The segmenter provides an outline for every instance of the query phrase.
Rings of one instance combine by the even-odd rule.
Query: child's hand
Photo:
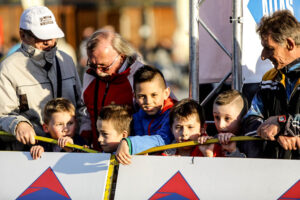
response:
[[[129,148],[127,142],[124,140],[122,140],[118,147],[118,148],[115,155],[116,155],[116,158],[118,162],[124,165],[128,165],[131,164],[131,159],[132,157],[129,152]]]
[[[206,145],[199,145],[199,149],[204,156],[207,157],[213,157],[213,154],[214,144],[210,144]],[[201,136],[198,138],[198,142],[201,144],[204,144],[207,140],[213,138],[210,136]]]
[[[67,143],[72,144],[73,144],[73,139],[70,137],[66,136],[64,137],[58,138],[58,146],[61,146],[59,147],[64,148]]]
[[[35,160],[41,157],[43,152],[44,152],[44,148],[42,146],[38,145],[35,145],[30,148],[30,153],[33,159]]]
[[[218,136],[219,141],[222,147],[222,150],[231,153],[236,151],[236,142],[230,142],[230,138],[236,135],[232,134],[233,133],[219,133]]]
[[[204,144],[208,139],[212,139],[214,137],[208,136],[201,136],[198,138],[198,142],[201,144]]]

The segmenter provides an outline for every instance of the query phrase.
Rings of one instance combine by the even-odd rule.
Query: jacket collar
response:
[[[146,117],[147,118],[152,118],[161,115],[167,111],[172,108],[177,101],[171,98],[171,97],[167,97],[169,98],[164,101],[164,105],[160,112],[156,113],[158,114],[153,115],[149,116],[151,115],[145,114],[147,113],[140,108],[139,112],[143,115],[142,116]]]
[[[49,51],[44,51],[34,48],[34,47],[23,42],[21,46],[21,51],[31,59],[33,63],[37,65],[37,66],[44,67],[46,64],[46,62],[53,64],[57,49],[56,47],[53,48]]]
[[[283,74],[287,74],[293,71],[300,71],[300,58],[299,58],[295,60],[281,69],[280,70]]]
[[[277,71],[281,72],[277,74],[276,78],[278,81],[282,81],[280,80],[285,79],[281,76],[283,75],[293,81],[300,78],[300,58],[299,58],[295,60],[281,69]]]

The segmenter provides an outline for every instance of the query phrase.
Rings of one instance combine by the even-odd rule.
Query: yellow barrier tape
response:
[[[64,146],[76,149],[90,153],[100,153],[97,151],[92,149],[86,148],[82,146],[74,144],[70,144],[68,143]],[[35,136],[35,140],[41,141],[54,144],[58,144],[58,141],[54,139],[40,136]],[[15,137],[14,135],[7,133],[3,131],[0,131],[0,136],[4,136]]]
[[[176,143],[162,146],[150,148],[150,149],[144,151],[137,154],[135,155],[141,155],[149,153],[157,152],[162,151],[169,149],[186,147],[191,146],[200,145],[200,143],[196,141],[187,141],[189,142]],[[230,141],[249,141],[258,140],[262,140],[261,138],[246,136],[237,136],[231,138]],[[204,144],[208,144],[217,143],[220,141],[216,138],[212,139],[208,139]]]
[[[108,170],[107,180],[105,190],[104,200],[107,200],[112,199],[110,197],[114,191],[111,190],[113,189],[112,186],[113,182],[114,182],[113,178],[114,178],[115,169],[115,165],[118,165],[118,163],[115,158],[115,155],[112,155],[110,159],[110,162]]]

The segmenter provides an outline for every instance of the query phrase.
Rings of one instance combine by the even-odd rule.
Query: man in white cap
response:
[[[20,21],[20,28],[19,32],[22,43],[21,47],[14,53],[3,61],[0,65],[0,129],[15,135],[17,140],[24,144],[35,144],[34,135],[46,136],[42,128],[42,111],[46,103],[50,100],[57,97],[63,97],[69,99],[75,106],[79,112],[79,119],[81,123],[85,122],[89,125],[89,121],[87,117],[83,115],[85,108],[80,98],[81,92],[81,84],[75,67],[71,57],[56,48],[56,39],[64,37],[64,34],[57,24],[54,15],[47,7],[41,6],[35,6],[27,9],[23,12]],[[14,146],[8,149],[16,149]]]

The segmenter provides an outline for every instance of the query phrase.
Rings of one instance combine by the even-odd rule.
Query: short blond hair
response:
[[[98,118],[98,120],[106,120],[111,121],[115,129],[120,135],[124,130],[128,132],[128,135],[130,135],[132,122],[132,110],[129,106],[125,105],[121,105],[111,104],[107,106],[105,106],[103,107],[100,112]]]
[[[67,112],[71,114],[69,115],[75,116],[75,108],[71,101],[67,99],[63,98],[57,98],[50,100],[45,106],[43,112],[43,120],[45,124],[48,124],[51,120],[52,114],[59,112]]]

